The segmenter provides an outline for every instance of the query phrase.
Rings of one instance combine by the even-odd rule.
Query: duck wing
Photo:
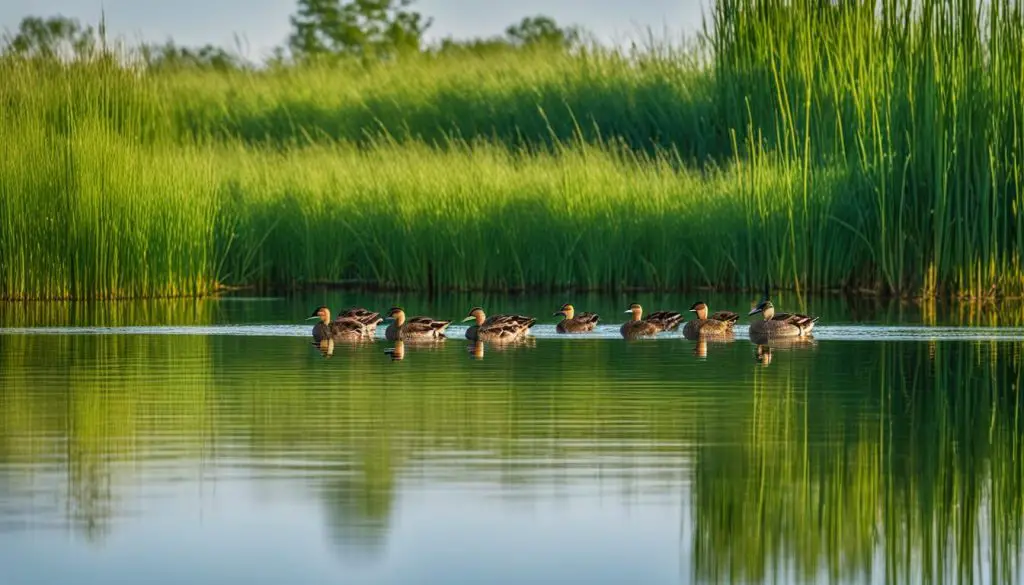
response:
[[[729,311],[717,311],[709,317],[714,320],[730,323],[736,322],[739,318],[739,315],[737,313]]]
[[[657,311],[647,316],[644,320],[651,323],[658,325],[664,330],[669,331],[677,329],[679,325],[683,322],[683,315],[675,311]]]
[[[811,316],[794,313],[780,313],[773,316],[772,321],[781,321],[801,327],[806,327],[816,322],[820,318],[817,316]]]
[[[579,321],[580,323],[591,324],[597,324],[599,320],[599,315],[595,313],[591,312],[583,312],[575,316],[575,320]]]
[[[433,333],[437,335],[441,334],[451,323],[451,321],[442,320],[438,320],[428,317],[417,316],[407,320],[404,327],[407,332],[415,334],[422,334]]]
[[[361,307],[352,307],[340,312],[334,321],[345,319],[353,319],[365,325],[375,325],[383,321],[378,312],[373,312]]]
[[[339,336],[364,335],[366,332],[366,325],[356,319],[348,318],[340,318],[330,322],[330,332],[332,336]]]
[[[487,319],[484,324],[480,326],[479,331],[496,335],[500,338],[510,337],[518,335],[527,330],[535,324],[536,319],[532,317],[517,315],[497,315]]]

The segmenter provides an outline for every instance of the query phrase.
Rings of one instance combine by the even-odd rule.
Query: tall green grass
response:
[[[712,9],[706,37],[690,49],[615,51],[592,48],[572,54],[525,50],[474,56],[420,56],[395,63],[220,73],[198,71],[149,73],[116,66],[110,61],[64,65],[7,60],[1,64],[0,150],[0,298],[91,298],[205,294],[225,285],[294,286],[326,281],[428,289],[553,287],[760,288],[765,280],[800,291],[845,288],[913,295],[1024,294],[1021,155],[1024,145],[1024,16],[1017,2],[997,0],[980,12],[972,0],[841,4],[772,0],[719,0]]]

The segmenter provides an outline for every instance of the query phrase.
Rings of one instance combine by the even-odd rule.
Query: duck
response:
[[[445,330],[451,323],[451,321],[433,319],[429,317],[419,316],[412,317],[407,320],[404,309],[396,306],[388,310],[388,318],[395,321],[388,325],[385,331],[385,338],[390,341],[423,339],[424,340],[441,340],[446,339]]]
[[[708,305],[703,301],[698,301],[691,306],[689,311],[696,313],[697,319],[686,322],[683,328],[683,334],[689,339],[695,339],[704,335],[727,335],[732,333],[734,325],[739,318],[737,313],[729,311],[719,311],[708,317]]]
[[[591,312],[583,312],[576,316],[573,304],[567,303],[552,315],[555,316],[561,315],[565,317],[556,326],[556,333],[580,333],[592,331],[595,327],[599,320],[599,315]]]
[[[351,307],[341,312],[335,319],[354,319],[362,323],[366,326],[366,330],[369,336],[375,336],[377,325],[384,320],[379,313],[360,307]]]
[[[775,338],[804,337],[810,334],[819,317],[795,313],[776,313],[772,303],[767,294],[747,315],[751,316],[761,312],[763,319],[750,324],[749,335],[753,338]]]
[[[632,313],[632,319],[623,324],[620,328],[621,335],[628,340],[640,337],[651,336],[663,331],[672,331],[677,329],[683,320],[683,316],[679,313],[674,311],[657,311],[641,320],[642,310],[641,304],[633,303],[625,313]]]
[[[501,342],[516,341],[525,338],[529,331],[536,321],[533,317],[518,315],[495,315],[487,318],[484,311],[481,307],[473,307],[467,317],[461,321],[465,322],[475,320],[475,324],[468,327],[465,335],[467,339],[474,341]]]
[[[354,318],[338,317],[332,321],[329,308],[325,306],[319,306],[307,320],[319,319],[312,329],[312,334],[314,341],[318,342],[330,339],[334,341],[345,340],[356,340],[368,338],[372,338],[373,334],[364,323]]]

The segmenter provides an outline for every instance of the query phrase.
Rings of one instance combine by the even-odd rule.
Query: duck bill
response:
[[[560,311],[559,311],[552,313],[552,316],[563,316],[565,315],[564,312]]]
[[[748,316],[754,315],[763,311],[763,307],[759,306],[754,308],[748,313]]]
[[[630,314],[634,311],[631,309],[629,310],[627,310],[623,313],[628,314]]]
[[[317,315],[313,315],[304,319],[307,320],[312,320],[317,319],[320,317]]]
[[[465,322],[473,320],[475,320],[475,316],[469,316],[461,320],[461,322]]]

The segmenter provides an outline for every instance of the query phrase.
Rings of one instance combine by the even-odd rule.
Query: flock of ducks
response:
[[[333,318],[328,307],[320,305],[308,319],[318,319],[311,332],[315,342],[372,339],[376,337],[377,326],[386,320],[391,320],[385,330],[385,338],[390,341],[409,341],[418,340],[435,341],[447,339],[446,330],[452,321],[423,316],[407,317],[402,307],[392,307],[385,317],[361,307],[349,308]],[[656,311],[644,317],[642,305],[634,303],[624,312],[632,317],[620,326],[620,334],[625,340],[656,336],[660,333],[678,330],[681,325],[684,337],[695,340],[731,336],[739,315],[730,311],[719,311],[709,315],[709,306],[700,300],[689,308],[696,318],[685,322],[682,313],[674,311]],[[793,313],[777,313],[767,293],[747,315],[751,317],[760,313],[761,318],[751,323],[749,329],[750,338],[759,343],[779,338],[808,338],[819,317]],[[517,342],[525,339],[537,318],[515,314],[487,315],[481,307],[473,307],[461,322],[473,322],[466,330],[465,337],[471,341],[495,343]],[[600,319],[598,314],[590,312],[576,312],[572,304],[566,303],[551,316],[563,316],[555,327],[557,333],[568,334],[588,333],[594,330]]]

